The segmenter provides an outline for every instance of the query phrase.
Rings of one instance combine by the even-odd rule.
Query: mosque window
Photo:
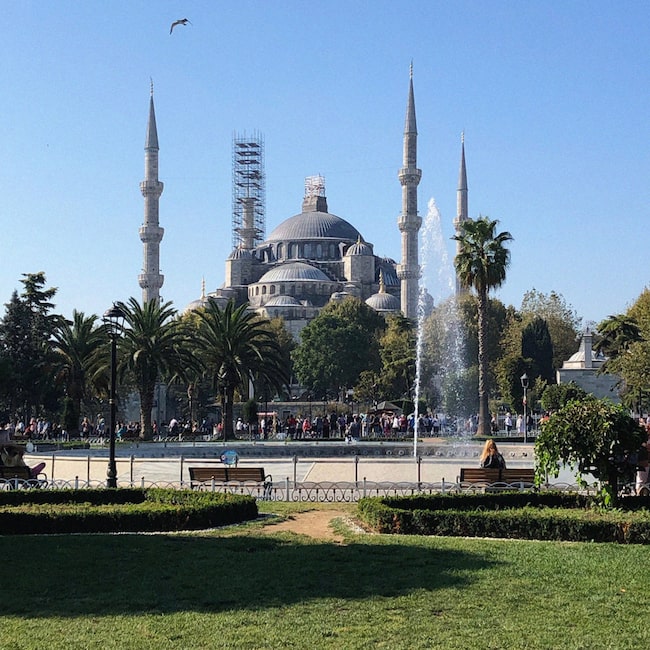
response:
[[[310,243],[305,243],[304,246],[303,257],[309,259],[311,256],[312,252],[312,248]]]
[[[320,243],[316,245],[316,258],[318,259],[322,259],[323,255],[323,251],[322,244],[320,244]]]
[[[334,244],[330,242],[329,247],[329,255],[330,259],[336,259],[336,248]]]
[[[269,293],[272,295],[274,295],[276,291],[276,289],[275,285],[271,285],[270,288]]]
[[[283,255],[283,244],[281,243],[280,242],[277,246],[277,250],[276,255],[277,259],[281,259]]]
[[[285,285],[281,284],[280,287],[280,293],[282,296],[285,292]]]
[[[256,296],[259,295],[259,286],[256,286],[255,289],[255,294]]]
[[[268,286],[264,285],[262,287],[262,295],[266,295],[267,291],[267,287]]]
[[[288,257],[292,259],[296,257],[296,245],[292,243],[293,244],[289,244],[289,253]]]

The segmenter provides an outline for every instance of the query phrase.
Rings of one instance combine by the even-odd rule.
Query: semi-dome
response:
[[[293,281],[308,281],[331,282],[330,278],[321,270],[304,262],[289,262],[280,265],[270,270],[261,277],[258,283],[284,282]]]
[[[240,247],[236,247],[230,254],[227,259],[232,260],[243,259],[252,257],[252,253],[248,250]]]
[[[302,304],[297,300],[290,296],[284,295],[280,295],[273,298],[266,302],[265,307],[292,307],[299,306]]]
[[[356,241],[360,238],[360,234],[350,223],[335,215],[325,212],[314,211],[312,212],[304,212],[289,218],[277,226],[268,237],[266,241],[287,241],[330,238],[342,241]]]

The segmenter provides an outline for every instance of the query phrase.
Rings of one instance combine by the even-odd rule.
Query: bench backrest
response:
[[[475,483],[495,483],[499,482],[510,483],[534,483],[535,471],[533,468],[505,468],[501,469],[495,468],[460,468],[460,482]]]
[[[190,478],[194,481],[204,482],[213,480],[221,482],[227,480],[226,472],[228,468],[221,466],[216,466],[212,467],[189,467]]]
[[[485,482],[489,483],[498,482],[500,479],[500,470],[497,468],[460,468],[460,482]]]
[[[191,480],[201,482],[208,482],[214,480],[218,482],[238,481],[242,482],[246,481],[265,482],[265,474],[263,468],[255,467],[237,467],[215,466],[213,467],[189,467],[189,471]]]
[[[508,483],[522,482],[527,483],[534,483],[535,477],[535,470],[532,468],[506,468],[501,471],[501,481]]]

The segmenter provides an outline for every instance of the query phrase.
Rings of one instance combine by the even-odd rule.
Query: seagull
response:
[[[188,24],[193,24],[187,18],[183,18],[175,21],[171,24],[170,31],[170,35],[171,35],[175,26],[180,25],[186,26]]]

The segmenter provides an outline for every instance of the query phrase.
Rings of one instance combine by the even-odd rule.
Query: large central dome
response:
[[[326,212],[312,211],[299,214],[289,218],[276,227],[266,241],[289,241],[313,239],[334,239],[342,241],[356,242],[361,234],[349,223],[340,217]]]

